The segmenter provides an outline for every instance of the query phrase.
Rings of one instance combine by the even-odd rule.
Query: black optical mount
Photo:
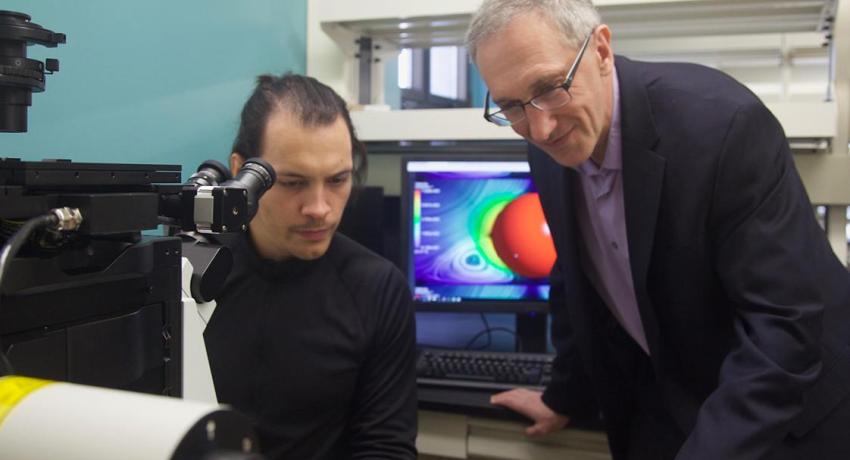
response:
[[[46,59],[45,63],[26,58],[26,46],[34,44],[55,47],[66,42],[65,34],[52,32],[30,21],[31,17],[22,13],[0,10],[0,132],[27,132],[27,111],[31,103],[32,92],[42,92],[45,88],[45,75],[59,70],[59,61],[55,59]]]

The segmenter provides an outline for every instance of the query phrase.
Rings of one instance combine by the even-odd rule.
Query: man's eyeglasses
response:
[[[484,118],[488,121],[500,126],[510,126],[520,122],[526,118],[525,107],[530,105],[541,111],[553,110],[564,106],[570,102],[572,97],[569,91],[579,64],[593,34],[593,30],[584,41],[575,60],[569,70],[563,83],[536,96],[526,102],[507,105],[496,112],[490,113],[491,101],[489,91],[486,93]]]

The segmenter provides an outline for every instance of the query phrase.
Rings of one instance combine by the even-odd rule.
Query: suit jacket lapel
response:
[[[647,274],[652,251],[662,188],[665,163],[664,158],[654,152],[658,137],[652,115],[647,88],[648,83],[636,64],[624,58],[617,57],[616,66],[620,86],[621,126],[623,144],[623,183],[626,227],[632,276],[636,295],[650,351],[655,359],[659,351],[657,322],[647,291]]]

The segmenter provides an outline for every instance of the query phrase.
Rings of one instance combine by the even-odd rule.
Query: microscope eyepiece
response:
[[[267,162],[259,158],[251,158],[246,161],[233,179],[222,184],[222,186],[242,188],[247,191],[247,219],[250,220],[256,214],[260,197],[269,189],[273,186],[276,180],[276,174],[272,166]]]
[[[210,186],[217,185],[230,180],[231,176],[229,169],[219,162],[215,160],[206,160],[198,167],[196,172],[187,180],[186,184],[200,186]]]
[[[247,160],[232,179],[227,169],[219,162],[212,160],[205,161],[184,185],[184,192],[174,204],[179,205],[178,215],[184,231],[198,231],[202,233],[226,233],[246,230],[248,224],[257,212],[259,199],[276,182],[276,173],[270,164],[260,158],[252,158]]]

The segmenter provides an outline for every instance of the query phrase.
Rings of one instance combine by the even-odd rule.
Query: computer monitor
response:
[[[407,156],[402,158],[402,244],[404,249],[402,261],[418,311],[527,313],[546,311],[549,292],[548,276],[555,259],[555,252],[525,157],[521,155],[433,155]]]

